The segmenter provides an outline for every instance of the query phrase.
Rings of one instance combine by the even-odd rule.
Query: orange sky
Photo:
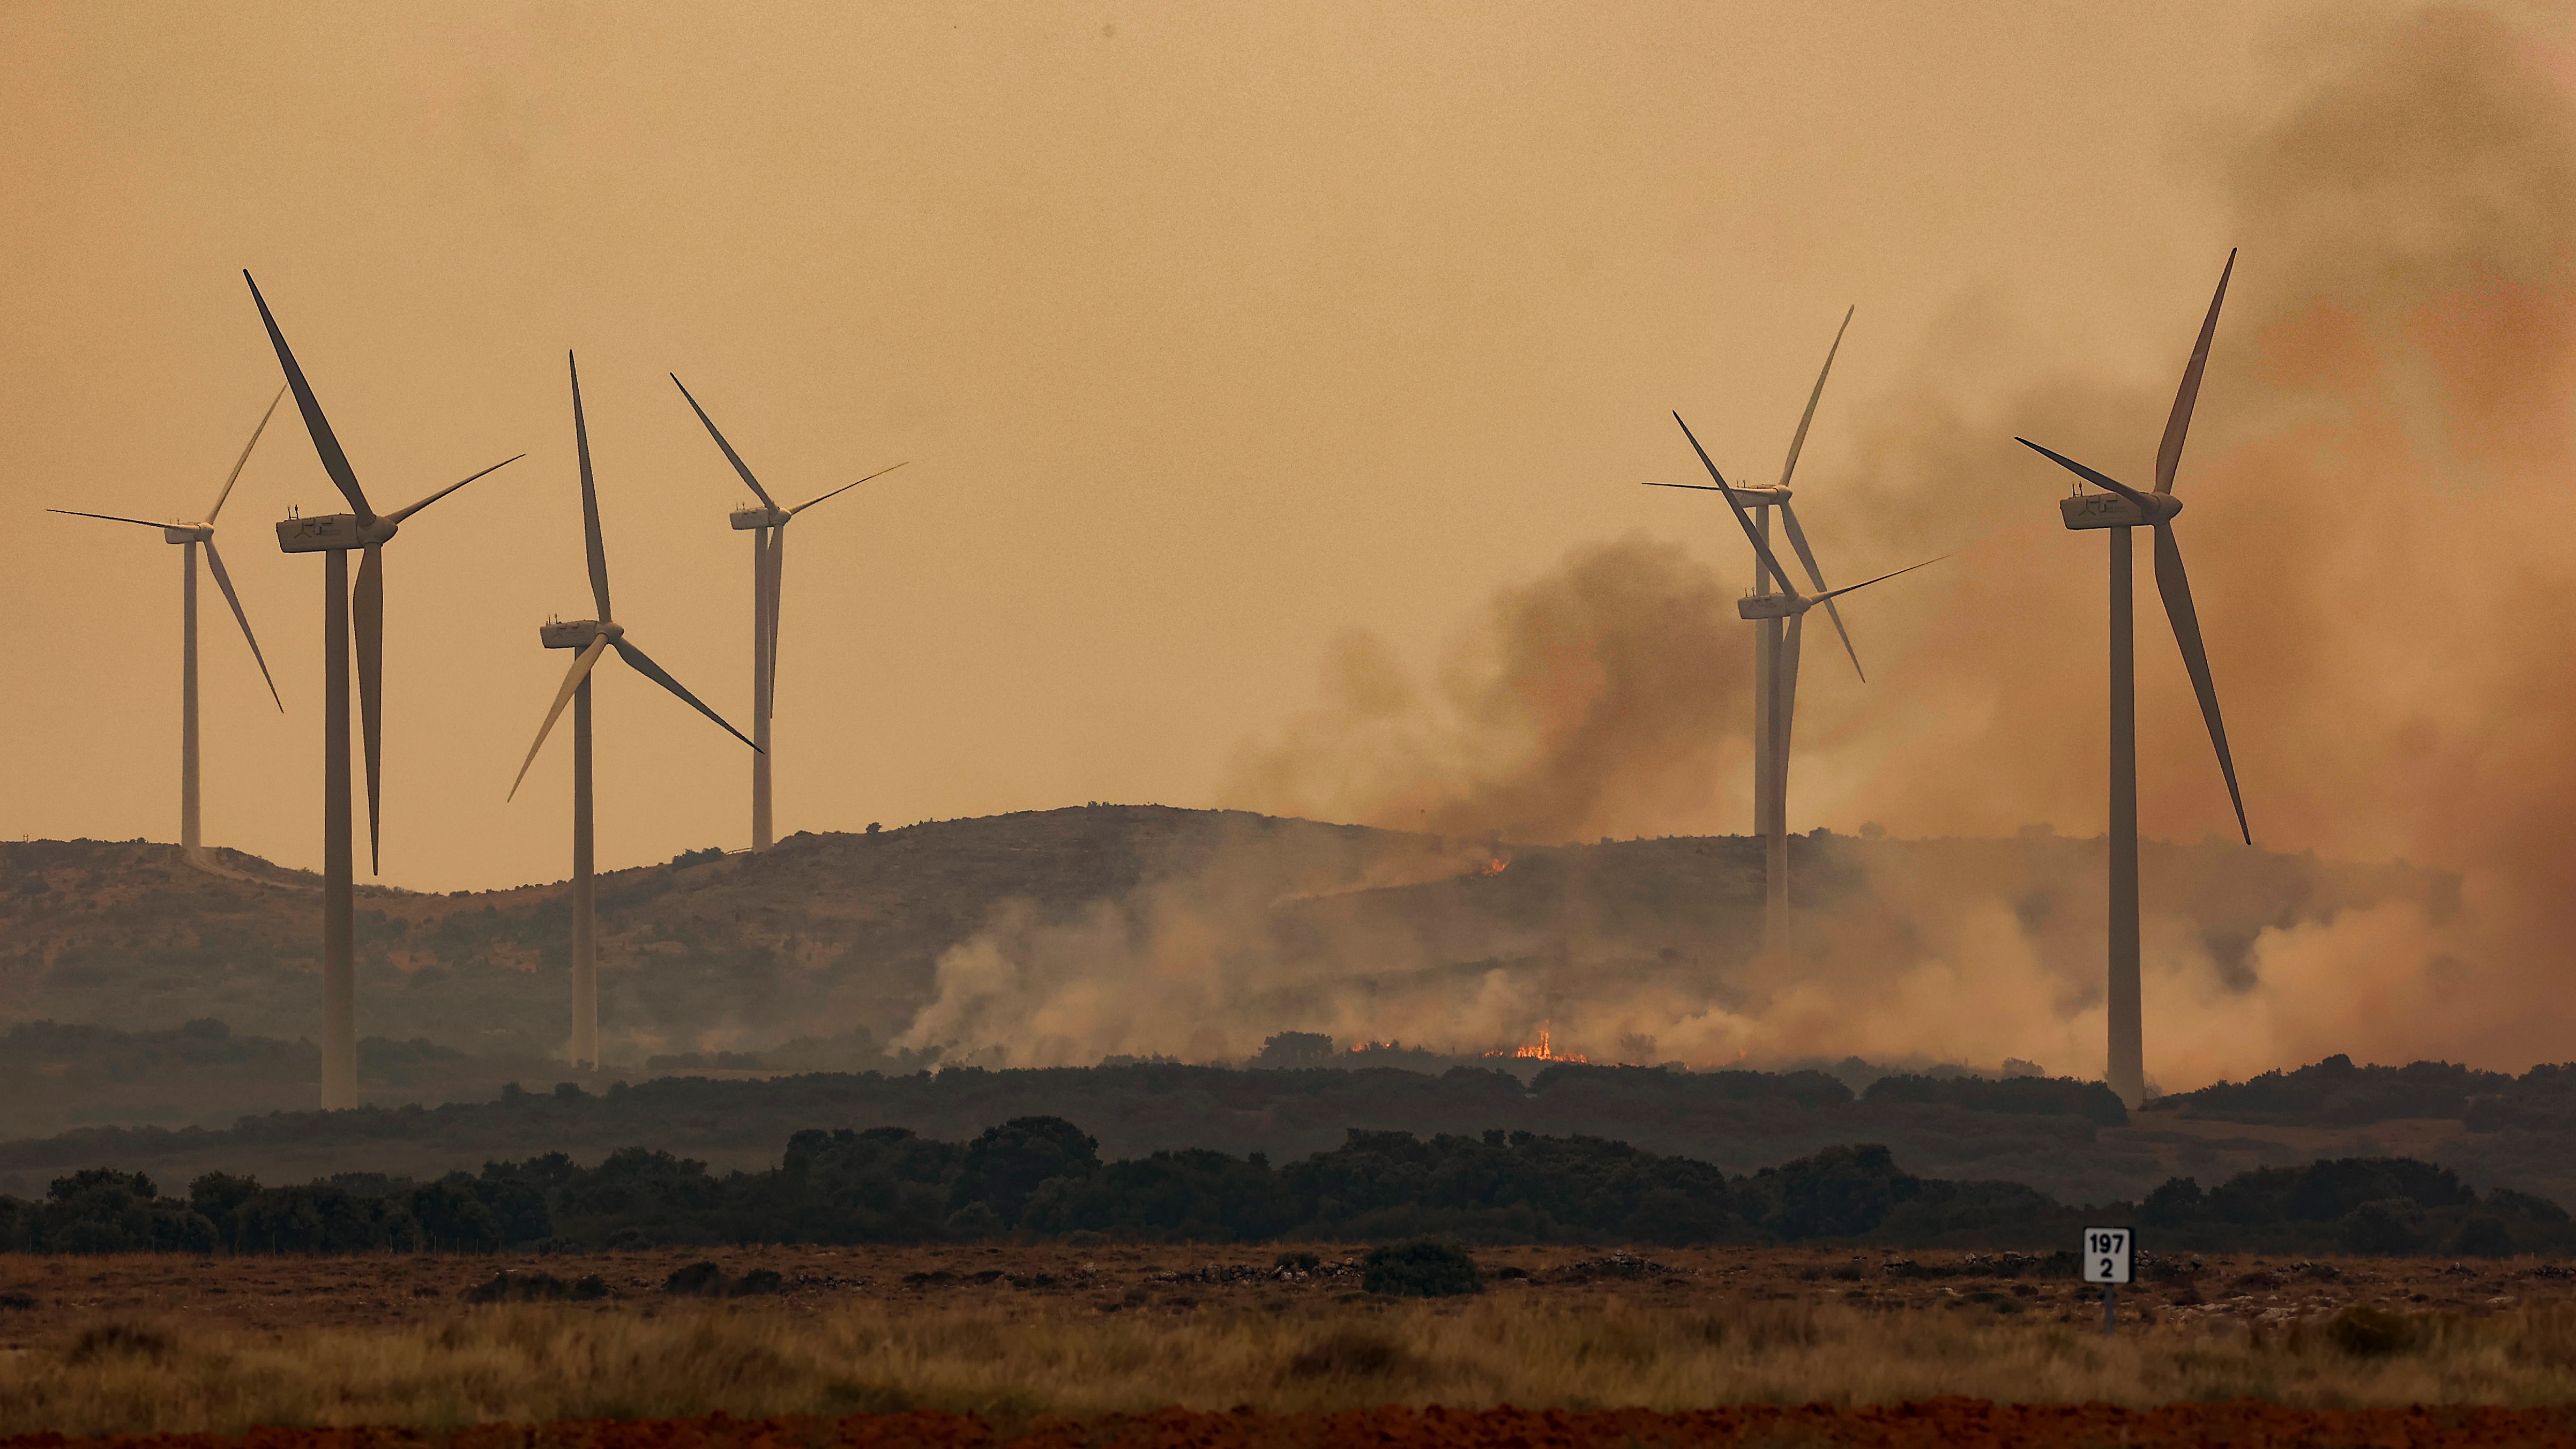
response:
[[[1547,576],[1568,550],[1639,533],[1742,577],[1723,516],[1637,481],[1690,477],[1676,406],[1727,465],[1770,476],[1842,307],[1859,308],[1801,470],[1803,517],[1838,582],[1983,539],[1963,558],[1862,595],[1848,610],[1871,684],[1810,643],[1794,827],[2099,831],[2100,546],[2055,528],[2055,470],[2009,456],[2012,431],[2093,443],[2099,465],[2139,477],[2220,259],[2248,245],[2185,471],[2185,535],[2259,839],[2271,847],[2476,863],[2475,831],[2373,817],[2354,791],[2378,755],[2308,771],[2319,709],[2260,706],[2327,592],[2281,598],[2262,549],[2224,543],[2226,523],[2299,526],[2253,458],[2285,434],[2278,344],[2334,259],[2247,199],[2246,146],[2372,29],[2349,5],[1773,5],[814,8],[743,24],[714,6],[307,7],[253,2],[213,9],[22,3],[0,11],[13,82],[0,147],[5,471],[0,473],[0,833],[176,838],[177,553],[141,530],[44,515],[42,507],[196,517],[279,380],[238,270],[254,270],[380,509],[522,450],[530,456],[420,516],[388,552],[385,881],[439,890],[558,878],[567,868],[562,741],[509,806],[501,798],[564,665],[533,637],[548,613],[587,614],[563,351],[579,348],[621,620],[680,679],[746,726],[749,547],[722,517],[745,496],[662,373],[678,371],[777,495],[798,500],[900,459],[912,466],[809,513],[790,534],[778,728],[781,833],[1109,800],[1277,807],[1244,766],[1312,719],[1324,663],[1358,626],[1401,668],[1431,679],[1498,592]],[[318,865],[318,560],[276,553],[271,521],[339,507],[290,408],[259,447],[225,516],[227,555],[286,699],[276,716],[212,588],[205,592],[206,836],[289,864]],[[630,674],[609,668],[600,701],[602,866],[747,841],[743,748]],[[2353,583],[2440,605],[2473,541],[2513,538],[2512,583],[2550,600],[2576,572],[2562,513],[2411,544],[2448,498],[2422,492],[2342,538]],[[2145,830],[2195,840],[2228,818],[2140,553]],[[1746,784],[1739,767],[1581,826],[1614,833],[1744,829]],[[2504,10],[2523,38],[2565,77],[2565,12]],[[2434,706],[2458,691],[2441,669],[2399,651],[2352,662],[2384,683],[2417,666]],[[2438,645],[2500,666],[2510,637],[2461,628]],[[1969,426],[2006,450],[1962,460],[1922,439]],[[2436,328],[2409,338],[2430,376],[2462,376]],[[1741,757],[1742,719],[1710,720],[1709,758]],[[2019,620],[2012,651],[1982,647],[2000,610]]]

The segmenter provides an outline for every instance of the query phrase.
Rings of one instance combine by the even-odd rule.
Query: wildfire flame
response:
[[[1543,1024],[1536,1043],[1522,1045],[1507,1052],[1499,1051],[1488,1053],[1489,1057],[1508,1057],[1522,1059],[1588,1064],[1588,1057],[1578,1053],[1557,1053],[1552,1046],[1552,1023]]]
[[[1500,858],[1492,858],[1475,873],[1481,876],[1492,876],[1502,874],[1507,868],[1508,862]]]

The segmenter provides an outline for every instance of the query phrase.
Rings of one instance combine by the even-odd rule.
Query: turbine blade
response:
[[[257,442],[288,389],[283,383],[241,453],[213,505],[204,516],[204,522],[212,524],[218,516]]]
[[[2155,510],[2146,495],[2095,470],[2024,438],[2016,437],[2017,441],[2048,457],[2079,476],[2121,496],[2136,504],[2152,516]]]
[[[1751,497],[1757,504],[1769,504],[1772,500],[1768,494],[1735,488],[1731,485],[1722,489],[1713,485],[1700,485],[1681,483],[1669,483],[1649,480],[1642,482],[1640,486],[1651,486],[1704,491],[1723,491],[1737,494],[1740,502],[1744,497]]]
[[[380,545],[368,545],[353,590],[352,608],[367,783],[372,874],[380,874],[381,710],[383,622],[383,570]]]
[[[239,598],[211,537],[206,542],[206,554],[212,576],[229,604],[252,651],[279,711],[283,708],[273,680]]]
[[[1753,523],[1732,489],[1676,411],[1675,418],[1721,492],[1760,559],[1779,582],[1783,591],[1794,595],[1797,591]]]
[[[1944,560],[1952,555],[1945,554],[1854,585],[1847,586],[1822,596],[1826,600],[1843,595]]]
[[[377,517],[364,496],[351,467],[303,373],[250,274],[245,270],[244,275],[253,292],[255,301],[324,468],[349,503],[362,525],[373,523]]]
[[[2185,370],[2159,450],[2154,487],[2156,493],[2170,493],[2183,450],[2223,299],[2237,252],[2232,249]]]
[[[774,704],[777,687],[777,675],[780,608],[783,600],[783,560],[785,528],[783,524],[772,530],[767,571],[768,605],[766,612],[767,628],[766,650],[767,654],[766,693],[762,703],[763,714],[774,716]]]
[[[2246,844],[2252,843],[2202,636],[2185,570],[2170,524],[2155,527],[2155,570],[2158,587],[2199,702]]]
[[[1791,505],[1785,502],[1781,505],[1785,532],[1823,600],[1829,616],[1862,682],[1866,683],[1866,676],[1860,665],[1854,648],[1825,582]]]
[[[609,584],[604,552],[604,543],[596,498],[594,478],[578,381],[577,365],[568,351],[584,517],[587,566],[597,610],[596,618],[604,622],[612,619]]]
[[[788,511],[791,517],[819,503],[857,486],[908,464],[907,460],[876,471],[810,500]]]
[[[48,509],[44,511],[69,516],[75,516],[134,524],[159,529],[169,526],[165,524],[116,516],[61,509]]]
[[[477,472],[402,509],[392,516],[392,521],[399,524],[434,503],[485,475],[527,456],[523,453],[504,460]]]
[[[575,658],[505,799],[513,799],[554,725],[584,679],[609,645],[609,636],[604,632],[597,635]]]
[[[1784,465],[1780,487],[1788,487],[1796,465],[1840,342],[1856,309],[1856,304],[1848,309],[1831,347],[1795,434]]]
[[[766,492],[720,431],[676,376],[671,374],[673,380],[734,468],[766,506],[776,510],[777,505]]]
[[[751,741],[681,685],[629,639],[620,636],[613,641],[613,645],[628,664],[661,685],[747,745],[752,745]]]

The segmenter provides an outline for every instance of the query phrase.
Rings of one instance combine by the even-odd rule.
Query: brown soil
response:
[[[391,1327],[453,1316],[497,1273],[548,1274],[567,1283],[596,1274],[607,1294],[582,1301],[604,1312],[648,1311],[671,1300],[663,1284],[677,1268],[712,1260],[733,1281],[762,1268],[780,1275],[780,1291],[736,1300],[741,1307],[794,1315],[864,1301],[945,1307],[992,1299],[1044,1300],[1116,1312],[1175,1312],[1339,1297],[1360,1292],[1359,1247],[1311,1246],[1327,1268],[1299,1278],[1273,1272],[1282,1247],[1130,1246],[688,1248],[569,1256],[186,1257],[174,1255],[0,1256],[0,1348],[101,1320],[146,1317],[211,1328]],[[1647,1250],[1626,1256],[1595,1247],[1478,1249],[1489,1290],[1570,1298],[1647,1295],[1665,1305],[1798,1299],[1895,1312],[1933,1311],[2024,1322],[2097,1322],[2102,1309],[2090,1289],[1993,1255],[1756,1249]],[[2466,1263],[2435,1259],[2294,1259],[2215,1256],[2157,1264],[2118,1298],[2123,1322],[2204,1322],[2221,1331],[2321,1319],[2352,1303],[2470,1315],[2576,1301],[2576,1269],[2529,1259]]]
[[[844,1418],[701,1419],[475,1427],[436,1439],[398,1429],[256,1430],[244,1436],[157,1435],[81,1441],[47,1433],[0,1441],[0,1449],[53,1449],[72,1444],[116,1445],[121,1449],[418,1449],[441,1442],[449,1449],[1041,1449],[1536,1449],[1626,1449],[1630,1446],[1749,1445],[1885,1446],[1889,1449],[1975,1449],[1979,1446],[2262,1446],[2576,1446],[2576,1409],[2410,1408],[2299,1411],[2260,1403],[2185,1404],[2133,1411],[2108,1405],[2016,1405],[1955,1398],[1880,1407],[1745,1405],[1672,1414],[1643,1410],[1561,1411],[1388,1408],[1281,1415],[1181,1411],[997,1426],[977,1418],[924,1411]]]

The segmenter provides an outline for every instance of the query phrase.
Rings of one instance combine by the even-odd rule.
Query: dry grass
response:
[[[0,1435],[48,1428],[74,1434],[376,1423],[441,1428],[480,1422],[943,1408],[998,1416],[1250,1405],[1268,1411],[1406,1404],[1677,1408],[1735,1401],[1885,1403],[1954,1394],[2023,1402],[2105,1400],[2131,1405],[2248,1397],[2313,1408],[2426,1402],[2563,1403],[2576,1396],[2576,1310],[2555,1305],[2479,1318],[2421,1315],[2375,1337],[2309,1327],[2247,1334],[2170,1323],[2109,1339],[2068,1326],[1862,1310],[1790,1300],[1683,1309],[1619,1297],[1564,1304],[1517,1293],[1458,1303],[1384,1305],[1318,1302],[1268,1309],[1101,1315],[1066,1304],[858,1305],[810,1316],[720,1306],[645,1314],[535,1305],[471,1310],[445,1322],[380,1329],[305,1328],[271,1336],[221,1328],[192,1333],[149,1321],[111,1321],[0,1353]]]

